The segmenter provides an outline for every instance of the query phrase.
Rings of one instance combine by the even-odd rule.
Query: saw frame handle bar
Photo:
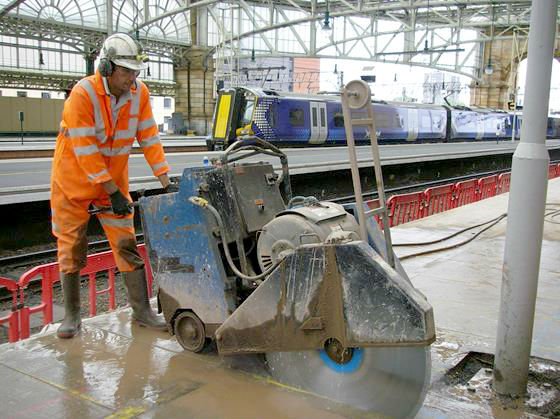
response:
[[[107,206],[103,207],[95,207],[91,209],[88,209],[88,214],[93,215],[101,213],[112,212],[112,207],[110,206]],[[130,208],[134,208],[139,206],[138,202],[132,202],[127,206]]]
[[[277,184],[284,183],[284,192],[287,202],[291,201],[292,195],[288,164],[288,160],[286,154],[277,147],[255,136],[244,136],[237,139],[239,140],[230,145],[220,157],[221,164],[224,166],[259,154],[264,154],[279,158],[282,166],[282,174],[278,179]],[[252,141],[257,144],[245,145],[243,141]],[[250,151],[249,153],[237,154],[245,151]]]

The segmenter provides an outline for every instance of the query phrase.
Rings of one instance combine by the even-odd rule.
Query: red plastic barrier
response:
[[[472,180],[462,181],[455,184],[454,193],[454,207],[458,207],[475,202],[477,200],[478,182],[477,178]]]
[[[148,291],[148,295],[151,299],[152,295],[153,273],[151,269],[151,266],[149,260],[149,256],[147,255],[147,251],[145,245],[146,244],[142,244],[138,245],[138,250],[145,263],[146,276]]]
[[[376,209],[380,207],[380,203],[379,199],[375,199],[373,200],[368,200],[364,202],[370,210]],[[376,221],[380,227],[382,230],[383,228],[383,223],[381,218],[380,215],[374,215]]]
[[[441,212],[446,211],[453,208],[454,185],[450,184],[441,186],[429,188],[424,192],[425,197],[426,207],[424,216],[435,214]]]
[[[0,318],[0,324],[8,324],[8,338],[9,342],[17,342],[20,338],[20,329],[19,325],[20,321],[20,313],[18,303],[19,286],[17,282],[8,278],[0,277],[0,287],[6,288],[11,294],[12,303],[11,308],[11,312],[7,315]]]
[[[109,294],[109,309],[114,310],[116,306],[115,295],[115,276],[116,264],[113,255],[111,251],[105,251],[105,252],[94,254],[88,257],[87,264],[80,272],[80,276],[88,276],[89,298],[89,315],[94,317],[97,313],[97,309],[96,305],[97,301],[97,296],[104,294]],[[106,289],[97,290],[96,281],[96,276],[99,272],[103,272],[107,270],[108,276],[108,285]]]
[[[41,312],[43,315],[43,326],[53,322],[53,285],[58,279],[58,263],[50,263],[43,265],[37,266],[26,272],[21,276],[18,282],[20,289],[20,297],[23,304],[25,303],[25,298],[24,291],[31,281],[39,277],[41,281],[41,303],[35,306],[30,307],[24,306],[21,309],[20,338],[24,339],[30,336],[30,315]]]
[[[551,179],[556,177],[557,175],[558,177],[557,171],[558,165],[554,164],[550,164],[549,166],[548,175],[548,179]]]
[[[498,175],[493,175],[491,176],[483,177],[478,180],[478,191],[479,189],[477,200],[485,199],[496,195],[498,182]]]
[[[16,340],[28,338],[30,334],[30,316],[39,312],[43,314],[43,326],[53,322],[53,285],[59,281],[59,266],[57,262],[37,266],[24,273],[17,282],[17,286],[20,291],[20,300],[22,308],[18,310],[20,314],[19,336]],[[111,251],[106,251],[88,256],[86,267],[80,271],[81,276],[88,276],[89,296],[89,315],[96,316],[97,296],[104,294],[109,294],[109,309],[113,310],[116,306],[115,293],[115,275],[116,265]],[[31,281],[40,277],[41,283],[41,303],[31,307],[24,306],[25,298],[24,291]],[[149,295],[152,295],[151,286],[153,281],[152,272],[149,266],[144,245],[139,245],[138,249],[145,262],[147,281],[149,288]],[[96,273],[108,271],[109,280],[107,288],[97,291],[96,286]]]
[[[387,202],[387,206],[389,211],[389,215],[390,227],[419,219],[424,217],[424,192],[416,192],[412,193],[399,195],[394,195],[389,198]]]
[[[511,178],[511,173],[507,172],[509,173],[503,173],[498,176],[498,181],[497,190],[496,194],[499,194],[509,192],[510,188]]]

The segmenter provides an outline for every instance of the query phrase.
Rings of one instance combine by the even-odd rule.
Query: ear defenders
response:
[[[100,59],[98,66],[98,70],[103,77],[107,77],[111,75],[113,71],[113,66],[112,61],[116,55],[116,51],[114,47],[110,47],[107,49],[104,45],[102,49],[104,57]]]

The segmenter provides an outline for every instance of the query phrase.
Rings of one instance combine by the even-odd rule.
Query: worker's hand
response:
[[[118,190],[110,195],[110,199],[113,212],[117,215],[123,216],[132,213],[132,209],[131,202]]]
[[[164,192],[167,193],[171,193],[178,192],[179,190],[179,185],[175,183],[170,183],[164,188]]]

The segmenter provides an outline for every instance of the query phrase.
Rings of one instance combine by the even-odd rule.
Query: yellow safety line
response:
[[[325,398],[324,397],[316,393],[289,385],[279,382],[269,377],[265,377],[257,374],[248,373],[246,374],[258,381],[264,382],[267,384],[273,385],[282,388],[292,391],[308,395],[311,395]]]
[[[105,419],[128,419],[133,418],[140,414],[145,412],[148,409],[145,407],[126,407],[122,409],[121,409],[110,415],[105,417]]]
[[[78,398],[88,401],[97,405],[101,407],[113,410],[110,406],[108,406],[97,400],[78,391],[79,390],[74,390],[59,384],[51,381],[44,378],[38,377],[24,371],[22,371],[14,367],[2,363],[1,365],[5,366],[7,368],[31,378],[39,381],[51,386],[69,393]]]

